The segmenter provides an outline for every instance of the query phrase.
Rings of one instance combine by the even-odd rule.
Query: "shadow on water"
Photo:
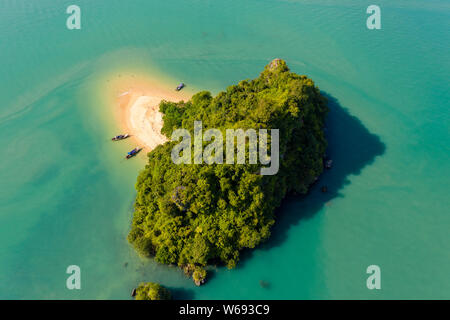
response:
[[[195,296],[194,291],[193,289],[189,289],[178,287],[177,288],[173,287],[168,287],[169,291],[170,290],[172,297],[172,299],[177,300],[193,300]]]
[[[268,241],[262,244],[259,249],[267,250],[282,245],[287,238],[287,232],[291,226],[299,224],[302,220],[311,218],[333,199],[340,197],[339,190],[349,183],[348,176],[353,175],[359,175],[363,168],[373,163],[376,157],[382,155],[385,151],[385,146],[379,137],[369,132],[360,121],[340,105],[337,99],[326,93],[322,92],[328,99],[329,113],[326,121],[328,146],[327,153],[328,157],[333,160],[333,167],[329,170],[325,169],[318,182],[312,187],[306,196],[288,196],[276,212],[276,222],[272,230],[272,234]],[[247,259],[251,257],[251,250],[245,250],[242,255],[237,267],[243,267]],[[322,185],[327,187],[327,193],[321,193]]]

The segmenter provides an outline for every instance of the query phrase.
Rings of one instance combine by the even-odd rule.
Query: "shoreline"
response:
[[[144,75],[119,73],[113,80],[108,80],[112,86],[108,95],[113,104],[114,115],[119,131],[117,134],[129,134],[131,137],[126,140],[148,152],[169,140],[160,132],[163,125],[162,115],[159,111],[159,105],[162,100],[177,102],[182,100],[187,101],[192,97],[189,93],[175,90],[177,83],[173,81],[173,88],[165,82]]]

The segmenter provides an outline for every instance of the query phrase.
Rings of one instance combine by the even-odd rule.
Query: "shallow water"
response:
[[[127,299],[132,288],[141,281],[157,281],[174,290],[176,298],[214,299],[450,298],[450,240],[448,229],[449,142],[450,6],[447,1],[377,1],[382,9],[382,30],[368,31],[365,25],[367,1],[284,1],[255,0],[199,1],[120,1],[116,0],[76,1],[82,11],[82,30],[68,31],[65,26],[67,1],[0,0],[0,146],[3,151],[0,174],[0,299]],[[256,250],[245,252],[236,270],[217,268],[206,285],[197,289],[178,269],[156,264],[151,260],[139,258],[125,240],[131,219],[135,178],[145,162],[145,154],[132,161],[121,160],[130,146],[126,143],[111,144],[109,140],[117,131],[101,91],[106,82],[126,71],[165,76],[168,83],[186,82],[188,92],[206,88],[215,93],[244,78],[253,78],[275,57],[284,58],[293,71],[310,76],[331,100],[328,130],[333,167],[307,197],[288,199],[278,211],[279,217],[271,239]],[[66,268],[72,264],[80,265],[82,272],[82,289],[70,291],[65,288]],[[382,290],[369,291],[366,286],[366,267],[373,264],[381,266]],[[318,188],[327,184],[329,192],[323,195]]]

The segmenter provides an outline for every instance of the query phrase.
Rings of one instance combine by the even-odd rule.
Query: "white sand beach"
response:
[[[121,75],[121,78],[114,84],[117,104],[116,107],[119,124],[123,134],[127,133],[131,135],[131,140],[137,144],[136,146],[144,148],[147,152],[152,150],[157,146],[169,140],[160,132],[163,125],[162,115],[159,111],[159,104],[163,100],[176,102],[182,100],[186,101],[191,97],[185,92],[179,92],[172,88],[153,79],[138,77],[135,75]]]

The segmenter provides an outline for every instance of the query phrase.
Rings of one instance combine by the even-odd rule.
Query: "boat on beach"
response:
[[[182,90],[185,86],[185,84],[183,83],[181,83],[177,86],[176,90],[178,91]]]
[[[136,148],[127,153],[126,159],[129,159],[137,155],[142,149],[143,148],[136,147]]]
[[[112,141],[118,141],[123,140],[129,137],[129,134],[126,134],[122,135],[118,135],[112,138]]]

